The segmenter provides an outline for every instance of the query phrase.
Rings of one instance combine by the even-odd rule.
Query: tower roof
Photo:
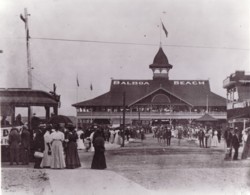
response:
[[[159,49],[159,50],[154,58],[153,62],[154,63],[149,66],[151,68],[167,68],[171,69],[173,67],[170,63],[169,65],[168,59],[163,50],[161,46]]]

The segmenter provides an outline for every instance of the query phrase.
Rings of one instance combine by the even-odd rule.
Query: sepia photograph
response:
[[[149,195],[250,195],[250,0],[57,0],[0,0],[0,91],[1,171],[0,179],[2,195]]]

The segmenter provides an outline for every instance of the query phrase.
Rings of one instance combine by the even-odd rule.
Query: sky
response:
[[[28,88],[26,49],[24,24],[19,16],[24,13],[24,8],[28,9],[29,17],[30,45],[33,82],[33,89],[48,91],[53,90],[53,82],[57,87],[57,93],[61,95],[61,107],[58,114],[76,115],[76,111],[72,104],[92,98],[109,91],[111,79],[152,79],[153,74],[149,68],[159,48],[159,44],[161,39],[163,49],[173,67],[170,71],[169,76],[171,80],[209,79],[211,90],[226,98],[226,91],[223,87],[223,80],[238,69],[250,72],[250,0],[114,0],[0,0],[0,50],[4,51],[0,55],[0,88]],[[169,33],[167,38],[160,27],[161,19]],[[77,40],[86,40],[84,41],[66,41],[42,40],[38,38]],[[77,74],[80,86],[78,88],[76,82]],[[91,83],[93,87],[92,92],[90,88]]]

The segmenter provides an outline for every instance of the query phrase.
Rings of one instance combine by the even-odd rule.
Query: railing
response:
[[[163,113],[157,112],[159,113],[153,112],[128,112],[130,111],[126,112],[126,117],[134,119],[138,119],[139,118],[144,119],[142,118],[149,119],[167,118],[186,119],[195,119],[199,118],[205,114],[206,113],[188,112],[175,112],[169,113],[165,112]],[[123,112],[78,112],[77,115],[78,117],[83,118],[118,118],[122,117]],[[226,119],[226,112],[209,112],[209,114],[215,118],[222,119]]]
[[[230,109],[241,108],[250,107],[250,99],[240,102],[231,102],[227,103],[227,109],[229,110]]]

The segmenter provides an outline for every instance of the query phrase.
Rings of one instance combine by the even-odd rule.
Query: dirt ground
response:
[[[106,157],[108,169],[101,172],[94,172],[90,168],[93,152],[78,151],[82,163],[82,167],[71,171],[65,170],[61,173],[46,169],[34,170],[31,165],[28,167],[15,166],[15,168],[6,165],[2,165],[2,194],[35,194],[39,195],[63,193],[54,187],[63,184],[67,185],[67,180],[71,177],[76,179],[68,182],[76,185],[75,193],[80,192],[76,183],[80,180],[90,180],[89,184],[83,182],[78,185],[91,194],[97,194],[98,189],[101,195],[110,190],[107,194],[112,194],[110,191],[115,192],[116,189],[127,194],[131,194],[131,191],[125,191],[129,188],[138,194],[201,194],[244,195],[250,194],[250,160],[224,161],[224,149],[222,144],[217,148],[200,148],[193,140],[182,140],[180,147],[174,138],[170,147],[159,143],[149,135],[143,142],[137,140],[127,145],[123,148],[107,148]],[[92,188],[97,183],[104,186],[102,188]],[[121,187],[128,186],[125,188]]]

